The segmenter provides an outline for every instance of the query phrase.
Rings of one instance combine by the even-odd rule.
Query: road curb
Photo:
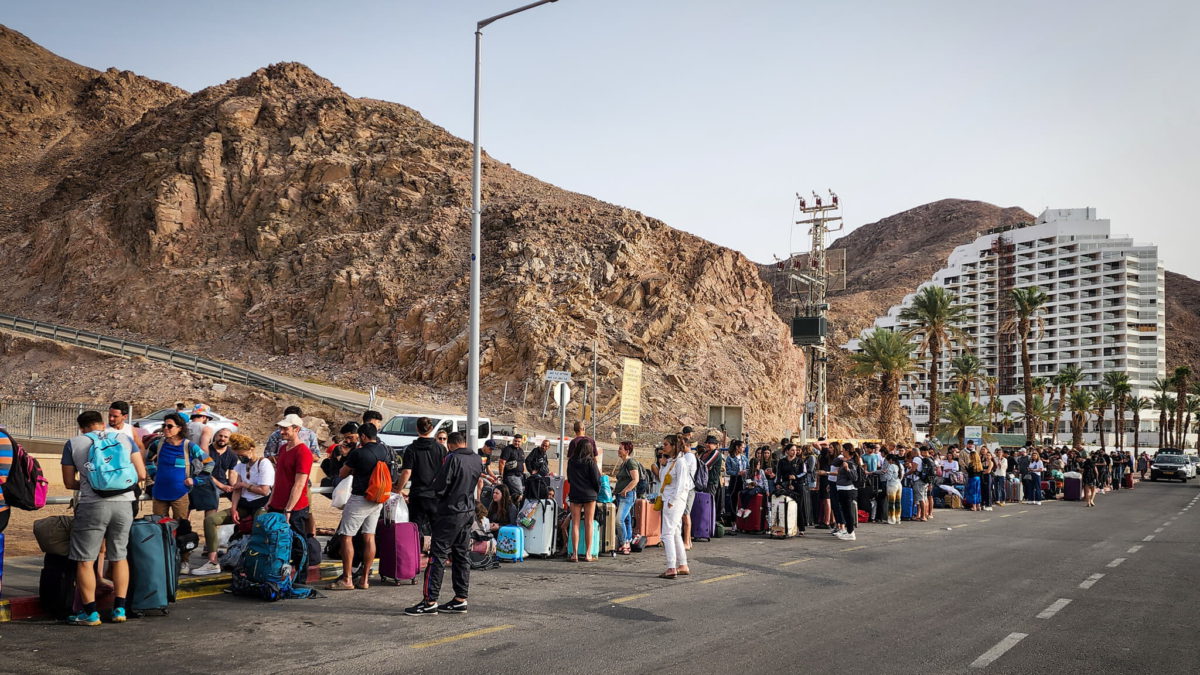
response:
[[[176,597],[178,601],[221,594],[230,584],[231,576],[228,572],[222,574],[203,577],[185,577],[179,581]],[[50,618],[42,609],[39,596],[23,596],[0,600],[0,623],[23,620],[42,620]],[[342,566],[340,561],[328,561],[315,566],[309,566],[305,582],[310,584],[326,580],[332,580],[341,574]]]

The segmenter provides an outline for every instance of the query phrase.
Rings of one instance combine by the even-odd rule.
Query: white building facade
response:
[[[1065,365],[1074,364],[1083,371],[1082,388],[1097,389],[1107,370],[1127,373],[1135,396],[1153,397],[1153,380],[1166,375],[1165,274],[1155,245],[1138,243],[1126,235],[1112,235],[1109,220],[1097,218],[1095,208],[1048,209],[1032,223],[991,231],[952,251],[945,267],[920,286],[941,285],[957,296],[957,303],[967,306],[969,320],[960,327],[974,338],[968,348],[981,359],[983,375],[994,377],[1005,410],[1014,411],[1023,391],[1020,350],[1015,333],[1000,334],[1000,328],[1011,315],[1010,305],[1004,301],[1012,289],[1039,286],[1050,298],[1040,315],[1046,330],[1031,336],[1030,353],[1033,376],[1051,378]],[[923,367],[901,387],[901,404],[919,431],[927,431],[929,382]],[[877,319],[864,335],[878,327],[902,331],[910,326],[898,316],[915,298],[915,292]],[[964,352],[964,346],[955,344],[945,351],[941,365],[939,391],[952,392],[950,360]],[[843,346],[857,351],[857,338]]]

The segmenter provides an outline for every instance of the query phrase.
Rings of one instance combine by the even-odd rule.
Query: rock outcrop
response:
[[[30,274],[5,289],[12,310],[94,325],[220,353],[249,350],[278,355],[303,355],[357,369],[384,369],[405,381],[434,385],[464,382],[467,359],[470,174],[471,147],[403,105],[351,97],[301,64],[283,62],[192,95],[120,72],[92,78],[123,82],[131,103],[123,106],[47,66],[26,78],[30,89],[53,90],[59,118],[100,119],[113,130],[93,136],[43,177],[49,185],[0,237],[0,243],[28,261]],[[548,185],[488,157],[484,164],[482,373],[486,390],[508,381],[536,380],[547,367],[590,374],[592,342],[597,340],[603,404],[619,384],[622,356],[645,360],[645,425],[671,429],[682,421],[704,422],[707,403],[745,405],[750,429],[773,436],[795,425],[804,360],[772,310],[772,292],[744,257],[636,212]],[[31,137],[21,103],[7,100],[14,140]],[[7,30],[5,51],[41,50]]]

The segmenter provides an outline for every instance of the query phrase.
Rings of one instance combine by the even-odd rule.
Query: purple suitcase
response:
[[[379,563],[379,573],[382,580],[397,585],[402,580],[409,580],[412,584],[416,584],[416,578],[420,572],[421,539],[416,524],[411,522],[397,523],[384,522],[380,520],[377,533],[377,543]]]
[[[1082,479],[1074,477],[1066,477],[1064,480],[1064,500],[1073,501],[1080,501],[1082,498]]]
[[[693,539],[708,540],[713,538],[715,526],[715,504],[712,495],[696,490],[693,506],[691,512],[691,533]]]

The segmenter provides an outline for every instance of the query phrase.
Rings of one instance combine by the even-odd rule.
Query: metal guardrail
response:
[[[138,356],[209,377],[275,392],[306,398],[350,412],[360,413],[366,408],[360,403],[316,394],[273,378],[242,368],[195,355],[152,345],[94,333],[78,329],[0,313],[0,328],[124,356]]]

